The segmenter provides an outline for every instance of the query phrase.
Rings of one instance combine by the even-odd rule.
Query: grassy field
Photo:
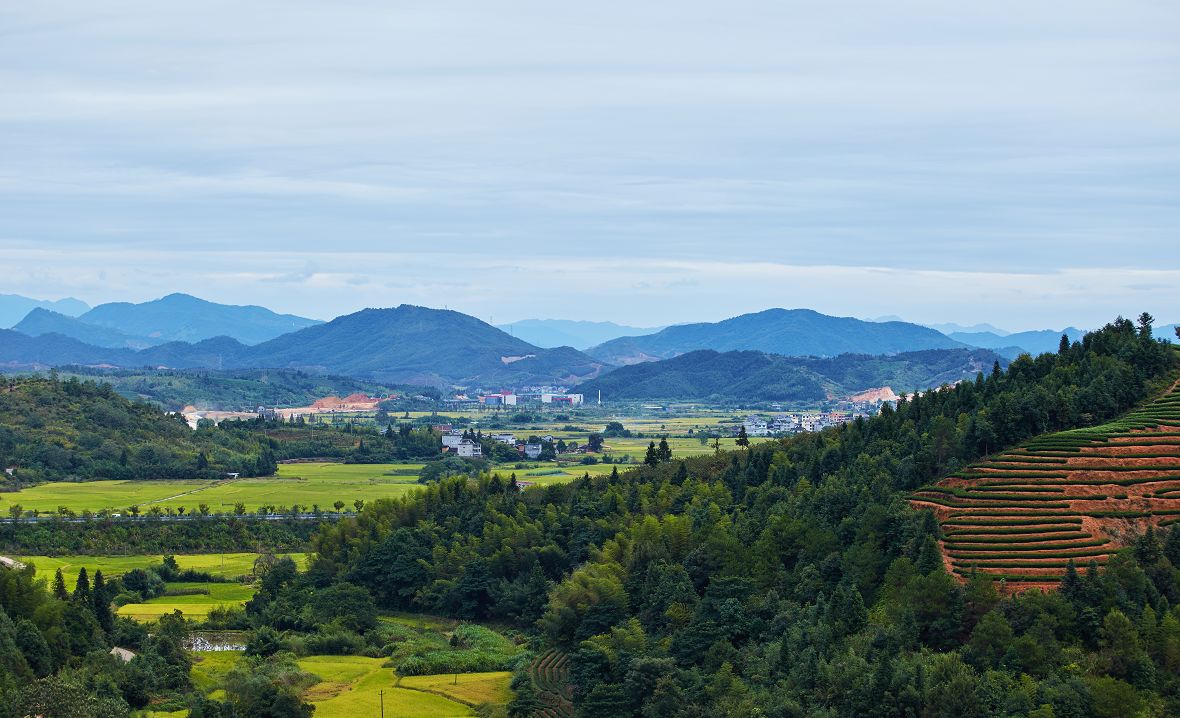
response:
[[[414,676],[402,677],[396,684],[401,687],[443,695],[454,700],[471,705],[478,705],[482,703],[504,704],[511,700],[512,695],[509,685],[512,674],[506,671],[500,672]]]
[[[46,483],[16,492],[7,492],[0,494],[0,509],[6,513],[8,507],[18,503],[26,509],[52,513],[61,505],[80,513],[84,510],[95,511],[106,508],[123,513],[130,505],[139,505],[145,509],[154,503],[164,502],[175,496],[215,486],[220,482],[164,481],[94,481],[81,483],[65,482]],[[198,500],[187,503],[195,506]]]
[[[467,718],[475,715],[474,711],[466,705],[432,693],[395,686],[396,677],[392,669],[381,667],[386,659],[349,656],[314,656],[298,660],[299,667],[320,677],[322,681],[308,689],[304,697],[316,707],[315,718],[355,718],[380,715],[383,691],[385,715],[389,718]]]
[[[107,509],[124,514],[134,504],[145,514],[154,506],[163,509],[183,507],[194,513],[200,504],[206,504],[212,512],[232,513],[236,503],[243,503],[249,512],[262,505],[288,506],[297,503],[309,509],[318,504],[321,510],[330,511],[337,500],[344,501],[350,511],[354,501],[401,496],[417,488],[417,473],[423,464],[374,464],[302,463],[281,465],[275,477],[239,479],[213,482],[155,481],[102,481],[78,483],[46,483],[19,491],[0,494],[0,512],[16,503],[28,510],[52,512],[64,506],[77,513]]]
[[[256,591],[255,586],[238,583],[167,583],[168,591],[184,591],[199,590],[208,592],[178,595],[165,595],[150,599],[145,603],[127,604],[119,608],[118,614],[141,621],[152,621],[167,613],[178,610],[188,619],[204,619],[212,609],[221,606],[239,606],[251,599]]]
[[[130,556],[26,556],[14,557],[25,563],[35,565],[38,575],[49,577],[59,568],[63,571],[67,586],[73,586],[81,567],[86,567],[91,576],[95,570],[102,570],[106,576],[117,576],[136,568],[146,568],[161,563],[162,555],[134,555]],[[176,555],[176,560],[181,569],[191,569],[229,578],[251,574],[253,565],[259,554],[255,553],[210,554]],[[291,557],[302,567],[305,559],[305,554],[284,554]]]

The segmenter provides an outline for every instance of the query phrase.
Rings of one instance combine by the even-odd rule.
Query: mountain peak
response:
[[[591,356],[612,364],[632,364],[636,362],[670,358],[697,349],[728,351],[749,349],[788,356],[832,356],[848,353],[856,353],[877,355],[929,349],[960,348],[963,344],[926,327],[903,322],[874,323],[850,317],[829,316],[811,309],[772,308],[758,312],[736,316],[719,322],[676,325],[644,337],[625,337],[610,341],[588,350]]]

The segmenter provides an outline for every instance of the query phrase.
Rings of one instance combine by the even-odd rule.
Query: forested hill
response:
[[[191,430],[180,416],[166,414],[152,405],[128,401],[107,385],[73,379],[62,381],[40,378],[0,379],[0,468],[15,468],[15,479],[25,483],[49,480],[134,479],[220,479],[229,471],[247,476],[268,475],[275,471],[275,459],[266,437],[259,433],[221,429]]]
[[[752,350],[789,356],[834,356],[847,353],[882,354],[944,348],[961,348],[965,346],[930,328],[899,321],[870,322],[848,317],[836,317],[805,309],[770,309],[760,312],[742,315],[718,322],[674,325],[653,334],[635,337],[620,337],[587,350],[588,354],[607,363],[618,365],[669,358],[695,350],[708,349],[719,351]]]
[[[91,345],[57,332],[29,336],[19,332],[0,329],[0,362],[17,367],[38,367],[70,365],[225,369],[278,368],[342,375],[373,381],[430,386],[476,383],[485,385],[574,384],[595,376],[604,369],[604,364],[570,347],[542,349],[510,335],[478,319],[458,312],[405,305],[387,309],[367,309],[282,335],[250,347],[229,336],[217,336],[192,343],[174,341],[136,351],[121,346],[103,347]]]
[[[603,364],[569,347],[542,349],[516,338],[476,318],[459,312],[402,304],[396,308],[364,310],[273,339],[253,348],[239,362],[239,366],[305,368],[382,381],[438,386],[454,383],[573,383],[598,374]]]
[[[1177,375],[1174,349],[1151,338],[1150,327],[1119,320],[1056,354],[1019,358],[1007,370],[913,397],[871,419],[730,453],[647,466],[619,475],[519,491],[504,477],[447,480],[417,497],[371,504],[358,518],[325,528],[317,540],[318,559],[307,573],[250,605],[251,616],[262,623],[294,612],[320,587],[339,580],[365,586],[385,609],[412,609],[507,621],[540,630],[545,657],[517,675],[512,715],[571,715],[560,688],[569,680],[577,717],[702,716],[1107,716],[1180,714],[1180,572],[1180,532],[1146,536],[1067,592],[1003,597],[985,575],[961,583],[946,572],[938,547],[939,527],[932,514],[910,508],[906,494],[989,453],[1045,432],[1106,421],[1162,389]]]
[[[606,401],[622,401],[642,399],[689,400],[714,402],[819,401],[829,398],[845,397],[870,388],[891,387],[899,394],[975,377],[980,371],[990,371],[996,361],[1007,366],[1007,360],[990,350],[946,349],[877,356],[846,354],[830,358],[788,357],[752,351],[717,352],[709,350],[695,351],[666,360],[625,366],[579,387],[587,395],[596,395],[599,390]]]

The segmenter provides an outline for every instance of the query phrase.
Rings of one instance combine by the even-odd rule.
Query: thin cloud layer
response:
[[[173,290],[321,316],[403,302],[444,305],[503,320],[542,314],[648,323],[709,319],[780,304],[869,317],[887,313],[925,321],[987,321],[1016,328],[1091,323],[1147,308],[1170,322],[1180,261],[1180,48],[1173,40],[1180,9],[1162,2],[994,3],[974,8],[936,3],[677,3],[676,10],[619,1],[567,7],[546,3],[250,3],[212,3],[162,10],[157,3],[47,3],[0,9],[0,261],[7,269],[7,290],[40,296],[80,295],[91,301],[149,298]]]

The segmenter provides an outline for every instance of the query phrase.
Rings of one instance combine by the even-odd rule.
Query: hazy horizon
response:
[[[159,5],[136,0],[107,3],[47,2],[0,8],[5,41],[0,47],[0,256],[7,292],[42,298],[75,296],[91,303],[149,300],[174,291],[322,319],[368,307],[408,303],[456,309],[500,325],[528,318],[607,320],[635,326],[707,321],[783,305],[860,318],[893,314],[918,323],[990,323],[1011,330],[1092,326],[1147,310],[1166,324],[1180,319],[1180,174],[1180,6],[1150,2],[953,5],[931,2],[825,6],[796,2],[680,3],[675,11],[614,1],[582,7],[526,2],[505,8],[469,0],[402,7],[370,2]]]

